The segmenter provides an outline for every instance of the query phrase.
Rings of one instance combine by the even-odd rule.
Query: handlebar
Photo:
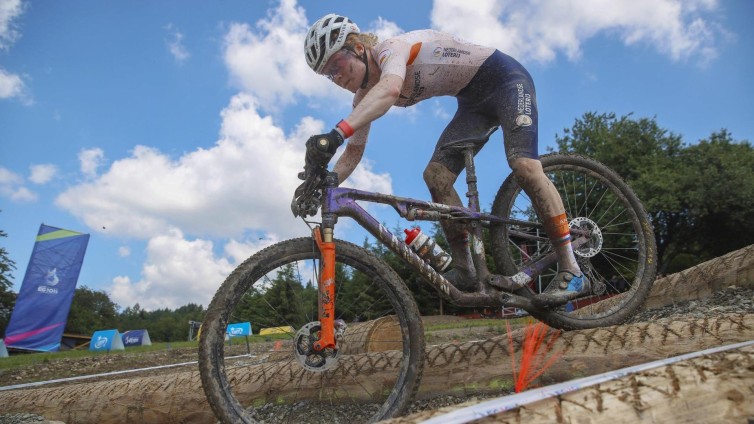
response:
[[[315,216],[322,204],[324,190],[328,185],[328,179],[331,179],[330,185],[337,186],[337,174],[333,172],[329,172],[326,168],[316,168],[308,170],[304,174],[304,182],[296,189],[293,200],[291,204],[291,209],[294,217],[300,216],[303,218],[310,216]]]

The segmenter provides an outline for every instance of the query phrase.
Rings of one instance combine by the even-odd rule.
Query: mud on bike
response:
[[[312,236],[284,241],[258,252],[237,267],[216,292],[203,322],[199,345],[200,371],[204,390],[216,416],[225,422],[352,422],[356,415],[363,422],[373,422],[400,414],[417,391],[424,366],[424,332],[416,302],[404,282],[386,262],[365,248],[334,238],[338,218],[350,217],[411,267],[447,301],[465,307],[517,307],[553,327],[561,329],[582,329],[623,323],[642,305],[654,281],[656,249],[652,229],[642,204],[628,185],[605,165],[583,156],[551,154],[540,157],[545,172],[561,194],[570,224],[573,248],[580,266],[592,282],[591,293],[562,305],[539,305],[535,299],[557,272],[557,258],[529,199],[511,175],[502,184],[488,213],[480,209],[474,160],[474,149],[488,140],[495,127],[482,137],[455,141],[444,148],[461,150],[465,155],[468,207],[457,207],[413,199],[337,187],[337,175],[329,172],[311,173],[299,189],[294,212],[304,218],[321,212],[321,221],[312,228]],[[467,225],[479,287],[474,293],[459,290],[356,202],[378,203],[391,206],[402,218],[411,221],[455,220]],[[273,333],[251,347],[225,342],[228,323],[248,321]],[[490,272],[482,237],[487,233],[491,241],[491,256],[500,275]],[[347,415],[337,420],[341,410],[332,405],[346,405]]]

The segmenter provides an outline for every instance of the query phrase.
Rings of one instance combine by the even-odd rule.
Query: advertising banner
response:
[[[231,337],[249,336],[253,334],[252,333],[250,322],[246,322],[242,323],[235,323],[227,325],[227,334]]]
[[[5,344],[9,347],[38,351],[58,351],[89,239],[89,235],[49,226],[42,224],[40,228],[6,333]]]

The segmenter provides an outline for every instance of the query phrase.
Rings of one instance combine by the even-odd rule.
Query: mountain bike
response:
[[[284,241],[258,252],[237,267],[216,292],[203,322],[199,346],[200,370],[204,390],[216,416],[226,422],[353,422],[355,412],[362,422],[371,422],[401,414],[418,388],[424,365],[424,337],[421,317],[411,292],[394,270],[371,250],[335,238],[335,227],[341,217],[351,218],[418,274],[446,300],[463,307],[516,307],[557,329],[580,329],[619,324],[628,319],[644,303],[653,282],[656,266],[653,231],[642,204],[628,185],[605,165],[583,156],[551,154],[540,157],[545,172],[557,188],[565,204],[577,261],[592,283],[591,293],[561,305],[541,305],[536,299],[557,271],[557,259],[532,202],[510,175],[496,193],[490,213],[480,210],[474,154],[496,128],[481,137],[459,140],[444,147],[463,151],[465,158],[468,207],[460,207],[339,187],[337,175],[326,171],[309,173],[298,191],[292,209],[310,225],[312,236]],[[411,221],[455,220],[468,227],[479,288],[471,293],[459,290],[358,203],[377,203],[391,206],[401,218]],[[228,323],[250,321],[257,332],[267,333],[249,354],[225,342]],[[346,417],[338,418],[336,404],[350,408]],[[311,222],[305,220],[321,209],[321,221]],[[485,240],[490,240],[492,263],[488,263]]]

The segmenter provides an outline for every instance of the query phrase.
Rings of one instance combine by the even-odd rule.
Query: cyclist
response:
[[[371,123],[383,115],[393,106],[407,107],[431,97],[448,95],[456,97],[459,108],[441,135],[423,175],[434,202],[462,207],[462,202],[453,185],[464,166],[464,156],[458,151],[440,149],[445,144],[454,140],[480,135],[497,126],[502,126],[507,159],[517,181],[532,200],[538,216],[544,217],[544,224],[558,257],[559,272],[538,299],[545,304],[560,304],[589,292],[590,283],[580,270],[571,247],[569,226],[562,201],[554,186],[546,176],[538,159],[537,106],[534,84],[527,70],[513,58],[493,48],[468,43],[450,35],[432,30],[411,31],[380,42],[373,34],[362,33],[354,22],[344,16],[328,14],[316,22],[308,31],[305,41],[305,54],[308,65],[317,73],[325,76],[339,86],[355,93],[352,112],[328,133],[313,136],[307,142],[306,168],[325,167],[339,146],[349,139],[344,152],[333,168],[342,183],[349,176],[360,161],[365,150]],[[477,291],[479,284],[470,254],[468,233],[461,223],[440,222],[450,245],[453,268],[443,275],[460,290]]]

